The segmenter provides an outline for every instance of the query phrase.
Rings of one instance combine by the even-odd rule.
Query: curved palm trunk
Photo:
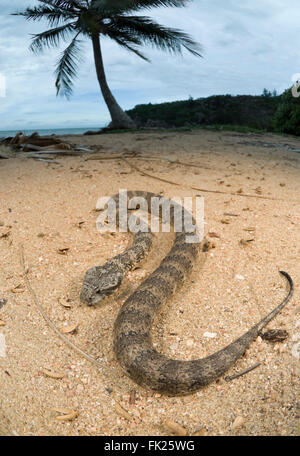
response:
[[[110,124],[109,123],[109,128],[119,129],[128,128],[135,128],[136,126],[134,122],[122,109],[117,102],[110,89],[107,83],[104,67],[100,43],[100,39],[99,34],[93,34],[92,37],[95,64],[97,76],[101,90],[103,96],[109,110],[112,120]]]

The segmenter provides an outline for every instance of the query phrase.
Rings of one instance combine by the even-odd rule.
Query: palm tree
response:
[[[81,58],[80,54],[81,46],[80,36],[92,40],[94,58],[97,76],[101,90],[111,116],[110,128],[133,128],[135,125],[131,118],[120,108],[107,83],[101,49],[102,36],[110,38],[123,48],[135,54],[145,60],[150,61],[140,52],[140,47],[146,44],[151,45],[159,49],[181,55],[183,48],[196,56],[200,56],[200,46],[191,39],[189,35],[179,30],[162,26],[150,18],[139,14],[141,10],[164,6],[165,7],[183,7],[191,0],[75,0],[71,1],[63,0],[38,0],[42,5],[28,8],[21,12],[17,12],[13,14],[23,16],[28,20],[38,21],[43,19],[47,20],[50,29],[38,34],[33,35],[30,48],[33,52],[38,53],[49,47],[57,47],[61,41],[66,42],[71,39],[68,45],[61,55],[55,70],[57,94],[62,94],[68,98],[72,92],[73,81],[76,76],[76,70]]]

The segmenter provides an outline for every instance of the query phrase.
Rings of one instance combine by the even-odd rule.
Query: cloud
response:
[[[299,72],[298,20],[299,10],[298,0],[245,0],[241,3],[237,0],[193,0],[186,9],[164,8],[153,10],[151,16],[161,23],[187,31],[204,47],[203,59],[198,59],[185,52],[183,57],[168,55],[148,47],[144,51],[151,60],[149,64],[128,53],[109,40],[103,40],[103,52],[109,84],[117,99],[125,109],[141,103],[168,101],[179,99],[203,97],[215,94],[261,94],[264,87],[281,92],[290,85],[292,75]],[[70,101],[56,96],[54,72],[55,64],[62,49],[48,51],[38,56],[29,53],[30,34],[42,31],[46,25],[42,22],[37,23],[27,22],[21,17],[10,16],[11,12],[39,3],[33,0],[2,0],[0,18],[0,72],[6,76],[7,96],[0,99],[1,129],[64,127],[89,127],[102,125],[109,120],[108,112],[100,93],[94,67],[91,43],[83,42],[84,63],[80,67],[78,77],[75,83],[74,94]]]

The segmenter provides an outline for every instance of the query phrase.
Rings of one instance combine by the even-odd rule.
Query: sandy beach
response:
[[[0,300],[4,303],[0,309],[0,435],[173,435],[177,424],[177,433],[195,435],[299,435],[299,364],[300,318],[299,295],[300,269],[300,153],[300,139],[284,136],[198,130],[190,132],[146,132],[64,137],[65,141],[93,148],[94,153],[75,157],[56,157],[53,164],[25,158],[0,159]],[[90,267],[101,264],[127,247],[132,237],[127,233],[99,234],[96,229],[96,204],[99,197],[116,194],[120,189],[153,191],[168,197],[205,196],[205,234],[213,244],[203,267],[197,266],[186,284],[160,312],[153,327],[153,338],[156,349],[176,359],[194,359],[206,356],[220,349],[238,337],[279,304],[286,294],[287,287],[278,270],[286,270],[295,282],[295,295],[283,311],[268,327],[287,330],[289,337],[283,342],[271,343],[258,338],[246,353],[227,374],[232,375],[260,362],[258,369],[231,381],[222,378],[196,393],[185,397],[165,397],[139,387],[123,373],[114,356],[112,348],[113,323],[124,300],[161,261],[172,245],[173,234],[155,234],[154,248],[145,262],[129,274],[119,291],[96,308],[89,308],[80,303],[79,295],[85,271]],[[42,317],[26,286],[20,261],[20,244],[24,247],[25,260],[31,285],[52,322],[76,345],[100,362],[101,367],[94,366],[59,339]],[[95,159],[95,154],[102,157],[125,154],[130,158]]]

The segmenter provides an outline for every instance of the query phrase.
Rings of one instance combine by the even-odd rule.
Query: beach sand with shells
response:
[[[18,157],[0,161],[0,435],[157,435],[299,435],[299,375],[300,329],[299,285],[300,281],[300,153],[300,139],[276,135],[245,134],[199,130],[190,132],[145,132],[65,137],[64,140],[93,148],[93,153],[75,157],[57,157],[50,163]],[[229,377],[259,362],[258,368],[229,382],[223,377],[197,393],[183,397],[165,397],[139,387],[123,373],[114,356],[112,348],[112,328],[122,303],[135,288],[160,262],[172,245],[173,233],[155,233],[154,247],[147,260],[129,274],[119,291],[96,308],[88,308],[78,300],[85,271],[90,267],[101,264],[128,247],[131,237],[128,233],[99,234],[96,227],[98,197],[116,194],[120,189],[146,190],[170,197],[203,196],[205,200],[205,234],[212,244],[204,266],[196,266],[187,282],[161,310],[153,326],[153,339],[156,349],[176,359],[194,359],[206,356],[225,346],[252,326],[277,305],[287,293],[287,285],[279,270],[286,270],[296,283],[294,296],[283,311],[268,327],[287,330],[289,336],[285,341],[273,343],[258,338],[229,372]],[[47,315],[69,340],[98,361],[95,366],[64,343],[48,325],[34,302],[25,282],[20,256],[20,246],[23,246],[28,279]]]

